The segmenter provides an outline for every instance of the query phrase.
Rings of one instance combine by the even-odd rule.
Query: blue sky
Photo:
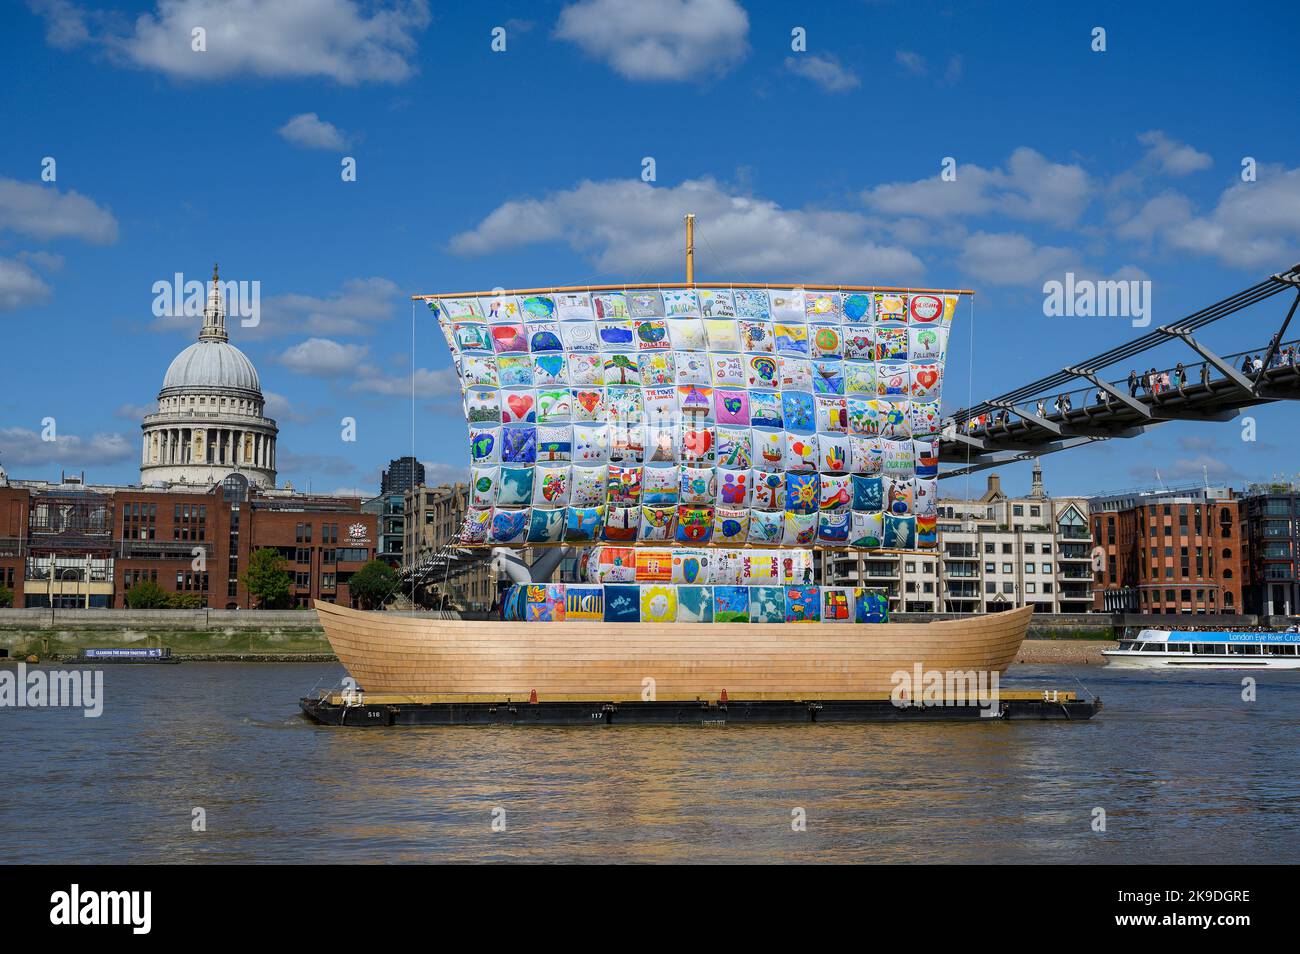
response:
[[[152,285],[178,272],[201,281],[219,260],[224,278],[261,282],[260,327],[232,327],[232,341],[254,359],[280,428],[281,478],[318,490],[373,489],[387,459],[411,452],[411,292],[681,278],[681,213],[699,215],[699,278],[974,287],[975,305],[957,317],[944,398],[950,409],[1006,390],[1138,334],[1126,318],[1045,317],[1043,282],[1075,275],[1150,280],[1154,324],[1169,322],[1300,260],[1300,135],[1289,121],[1299,72],[1282,3],[1180,5],[844,2],[811,5],[714,0],[475,3],[163,0],[124,3],[39,0],[10,9],[0,41],[5,136],[0,143],[0,460],[12,476],[54,479],[64,467],[105,482],[138,478],[139,416],[155,398],[168,362],[198,331],[194,321],[154,318]],[[1167,425],[1137,440],[1104,444],[1044,458],[1049,490],[1067,494],[1167,483],[1253,479],[1300,470],[1292,406],[1256,410],[1258,441],[1242,442],[1240,425]],[[427,311],[416,311],[416,454],[441,478],[464,472],[465,439],[448,358]],[[1285,311],[1275,301],[1206,334],[1210,344],[1228,352],[1266,341]],[[1005,488],[1027,489],[1029,464],[1001,468]],[[43,417],[56,418],[59,441],[40,441]],[[357,419],[357,441],[340,440],[342,417]],[[341,181],[342,157],[356,159],[357,181]],[[956,160],[956,182],[939,180],[943,157]],[[191,50],[193,27],[206,29],[207,50]],[[55,158],[56,181],[41,181],[43,158]],[[1243,158],[1256,161],[1255,182],[1241,181]],[[806,30],[806,51],[792,51],[793,28]],[[492,51],[493,28],[505,29],[506,51]],[[1093,28],[1105,28],[1106,51],[1093,51]],[[643,158],[654,158],[656,181],[642,181]]]

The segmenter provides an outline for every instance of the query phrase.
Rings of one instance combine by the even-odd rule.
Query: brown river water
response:
[[[1002,687],[1078,689],[1078,679],[1104,699],[1105,709],[1093,722],[755,727],[445,728],[340,729],[315,726],[297,715],[297,697],[340,680],[337,664],[183,664],[176,666],[106,666],[104,715],[88,720],[77,710],[0,708],[0,760],[7,788],[0,804],[0,833],[8,862],[320,862],[553,861],[600,862],[1293,862],[1300,859],[1299,673],[1257,673],[1257,701],[1242,701],[1241,673],[1124,673],[1093,666],[1016,666]],[[207,831],[191,830],[196,807],[203,810]],[[1105,811],[1106,831],[1094,831],[1095,809]]]

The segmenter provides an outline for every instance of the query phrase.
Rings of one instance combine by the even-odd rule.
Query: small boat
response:
[[[76,656],[65,659],[65,664],[83,664],[88,665],[111,664],[178,664],[180,659],[173,656],[170,646],[161,648],[84,648]]]
[[[1109,665],[1124,668],[1171,668],[1244,670],[1249,669],[1300,669],[1300,631],[1192,631],[1143,629],[1135,637],[1123,639],[1117,649],[1102,651]]]

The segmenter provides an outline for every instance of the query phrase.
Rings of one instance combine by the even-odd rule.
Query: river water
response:
[[[1092,722],[757,727],[455,728],[338,729],[313,726],[297,714],[296,701],[316,686],[335,685],[344,673],[336,664],[182,664],[178,666],[105,666],[105,709],[97,720],[70,709],[0,709],[0,836],[9,862],[395,862],[508,860],[692,862],[1019,862],[1271,863],[1300,861],[1299,673],[1257,673],[1257,701],[1243,702],[1241,673],[1149,673],[1055,666],[1012,667],[1003,688],[1077,688],[1076,677],[1103,698],[1106,709]],[[195,808],[203,809],[207,831],[192,831]]]

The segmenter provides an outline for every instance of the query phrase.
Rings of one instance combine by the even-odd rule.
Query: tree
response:
[[[134,610],[167,608],[170,604],[170,594],[155,582],[150,580],[144,580],[133,585],[126,591],[125,600],[127,607]]]
[[[362,609],[375,609],[381,607],[385,601],[393,592],[397,584],[397,574],[389,565],[379,560],[370,560],[348,580],[349,593]]]
[[[12,607],[13,603],[14,594],[12,590],[4,586],[0,586],[0,608],[5,608]]]
[[[265,548],[254,551],[251,555],[247,569],[239,580],[257,602],[258,609],[284,608],[289,604],[291,580],[287,561],[274,549]]]
[[[175,609],[196,609],[203,608],[204,600],[200,594],[194,593],[177,592],[168,594],[168,607]]]

